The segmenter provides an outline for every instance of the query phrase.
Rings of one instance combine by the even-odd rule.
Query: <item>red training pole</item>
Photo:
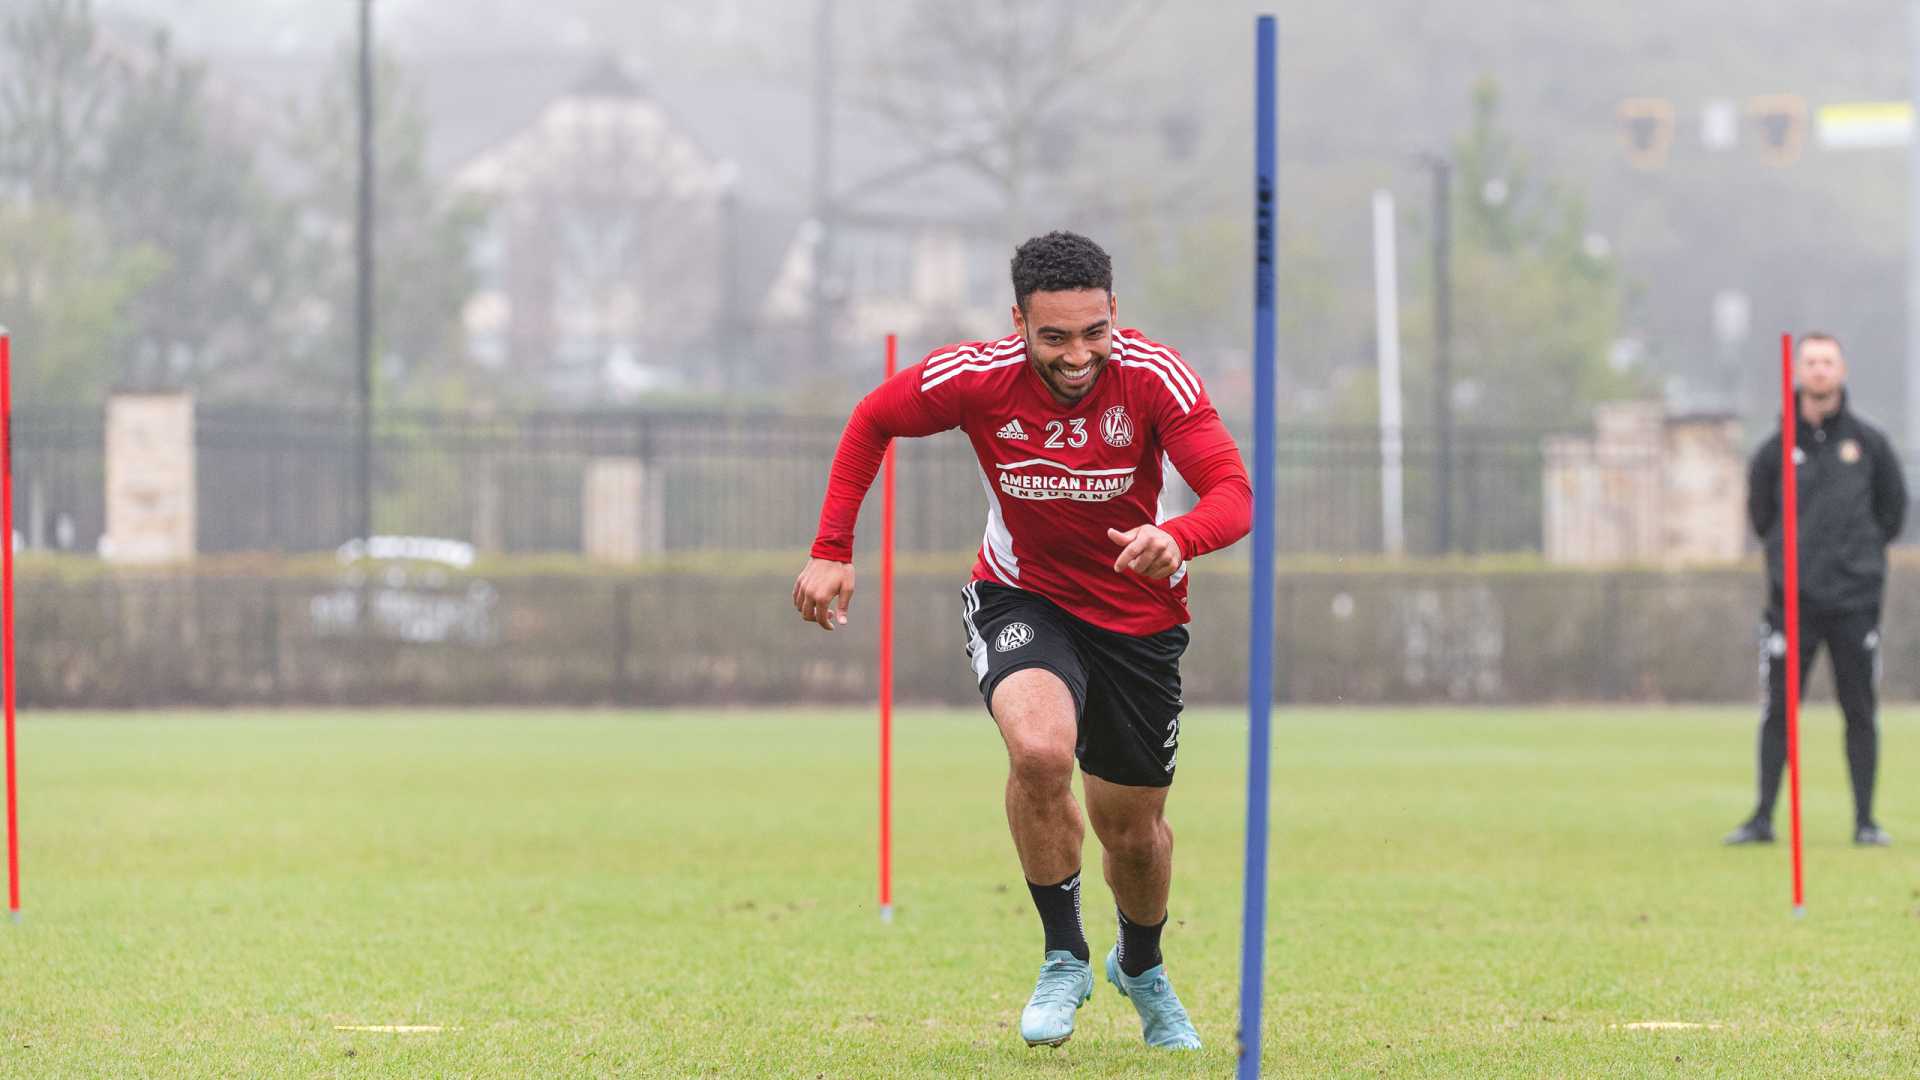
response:
[[[891,441],[884,456],[881,585],[879,699],[880,734],[879,769],[879,902],[883,923],[892,920],[891,883],[891,752],[892,730],[895,509],[895,451]],[[897,372],[897,334],[888,334],[886,338],[885,371],[889,379]]]
[[[21,918],[20,856],[17,804],[17,778],[15,732],[15,687],[13,527],[13,473],[11,423],[11,401],[10,338],[0,327],[0,549],[0,603],[5,608],[0,614],[0,638],[3,642],[4,688],[4,739],[8,859],[9,914],[16,923]]]
[[[1790,788],[1793,906],[1795,916],[1805,915],[1798,723],[1800,708],[1800,647],[1796,443],[1798,413],[1794,390],[1791,334],[1781,334],[1782,392],[1782,488],[1786,701],[1786,730]]]

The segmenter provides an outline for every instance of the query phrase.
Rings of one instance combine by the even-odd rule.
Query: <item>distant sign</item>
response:
[[[1723,289],[1716,293],[1712,301],[1712,323],[1715,339],[1721,346],[1734,347],[1744,342],[1750,334],[1752,307],[1750,297],[1743,291],[1732,289]]]
[[[1771,94],[1750,99],[1747,110],[1757,129],[1763,159],[1776,166],[1786,166],[1798,160],[1806,140],[1807,106],[1803,98],[1792,94]]]
[[[344,571],[337,588],[310,598],[309,611],[315,633],[321,636],[367,636],[418,644],[487,645],[498,639],[497,591],[485,580],[453,578],[448,571],[470,569],[475,553],[471,543],[437,538],[376,536],[365,542],[355,540],[341,546],[335,554]]]
[[[1902,101],[1840,103],[1819,107],[1816,116],[1816,139],[1822,148],[1839,150],[1907,147],[1913,138],[1914,118],[1911,103]]]
[[[346,565],[364,558],[380,561],[413,561],[438,563],[459,569],[466,569],[474,563],[475,550],[472,544],[462,541],[430,537],[376,535],[365,541],[357,539],[342,544],[336,551],[337,560]]]
[[[1655,98],[1632,98],[1620,102],[1616,109],[1620,138],[1628,160],[1635,167],[1645,171],[1664,167],[1673,140],[1674,110],[1670,101]]]
[[[1701,112],[1701,140],[1704,148],[1715,151],[1732,150],[1738,145],[1740,129],[1740,115],[1737,103],[1726,98],[1707,101]]]

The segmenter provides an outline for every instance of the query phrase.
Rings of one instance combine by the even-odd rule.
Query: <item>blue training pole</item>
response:
[[[1240,1028],[1237,1077],[1248,1080],[1260,1074],[1267,872],[1271,708],[1273,696],[1274,569],[1273,564],[1275,425],[1275,291],[1277,51],[1275,18],[1268,14],[1257,19],[1254,333],[1254,380],[1255,406],[1249,691],[1249,737]]]

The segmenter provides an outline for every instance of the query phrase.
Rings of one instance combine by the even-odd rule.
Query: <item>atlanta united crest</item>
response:
[[[1033,640],[1034,633],[1031,627],[1023,622],[1008,623],[998,635],[995,645],[996,652],[1006,653],[1025,646]]]
[[[1133,423],[1123,406],[1116,405],[1109,408],[1101,417],[1100,428],[1103,439],[1108,445],[1116,448],[1131,446],[1134,434]]]

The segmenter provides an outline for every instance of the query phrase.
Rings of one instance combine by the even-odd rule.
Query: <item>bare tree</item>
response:
[[[1005,235],[1023,237],[1038,206],[1085,194],[1090,180],[1114,164],[1088,145],[1104,131],[1119,131],[1126,106],[1120,60],[1124,45],[1158,6],[1158,0],[996,0],[992,3],[961,5],[935,0],[913,0],[854,103],[882,120],[915,153],[904,163],[841,194],[842,204],[856,204],[862,194],[940,169],[956,168],[990,185],[1002,201]]]
[[[76,186],[88,180],[97,163],[100,139],[123,74],[122,65],[101,48],[90,0],[36,0],[26,12],[6,22],[0,55],[7,58],[5,77],[0,77],[0,172],[10,176],[28,198],[64,200],[74,198]]]

